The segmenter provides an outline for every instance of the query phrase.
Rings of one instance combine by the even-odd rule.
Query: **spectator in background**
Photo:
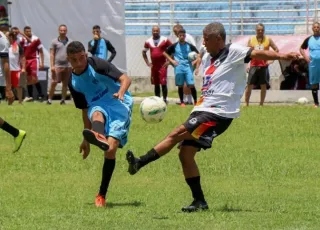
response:
[[[4,33],[9,30],[9,21],[7,11],[5,7],[1,5],[0,6],[0,27],[2,27],[2,30]]]
[[[24,29],[24,34],[25,34],[27,38],[22,38],[20,42],[20,44],[23,48],[26,59],[26,65],[27,81],[28,87],[27,85],[28,95],[29,97],[25,98],[25,102],[29,102],[33,101],[33,86],[34,84],[36,88],[38,93],[38,99],[41,100],[45,97],[42,91],[40,83],[38,80],[38,60],[37,56],[39,52],[40,56],[39,69],[43,69],[44,67],[44,59],[43,46],[40,39],[36,36],[32,34],[32,32],[31,27],[27,26]]]
[[[88,53],[89,51],[92,55],[108,61],[108,62],[112,62],[116,55],[116,51],[112,44],[111,44],[109,40],[106,39],[101,37],[101,33],[100,26],[96,25],[94,26],[93,27],[93,40],[89,41],[88,46]],[[108,59],[108,50],[111,54],[111,55]]]
[[[172,44],[169,39],[165,37],[160,35],[160,28],[157,26],[153,26],[152,31],[152,36],[145,42],[144,46],[144,50],[142,51],[142,55],[147,66],[151,68],[151,82],[154,86],[154,90],[155,96],[160,97],[160,86],[161,84],[163,100],[167,103],[167,96],[168,92],[167,85],[167,61],[163,54],[166,50]],[[149,61],[147,55],[147,50],[150,50],[151,64]]]
[[[320,80],[320,47],[320,25],[318,22],[314,22],[312,27],[313,33],[313,35],[306,38],[300,48],[300,52],[309,65],[309,81],[311,85],[312,90],[312,94],[314,101],[314,107],[317,108],[319,107],[318,93]],[[305,50],[309,48],[309,55],[305,54]]]
[[[10,68],[11,82],[12,88],[16,89],[17,91],[17,95],[19,102],[19,104],[22,104],[22,90],[25,86],[25,70],[26,62],[23,49],[20,45],[20,44],[16,42],[15,35],[13,32],[10,32],[8,36],[10,44],[9,51],[9,60]]]
[[[299,59],[301,60],[296,60],[292,61],[290,65],[284,69],[283,73],[284,79],[281,83],[280,88],[280,90],[303,90],[307,89],[308,81],[308,63],[303,59]]]
[[[1,104],[1,100],[5,100],[5,87],[6,89],[5,78],[3,74],[2,67],[1,59],[0,61],[0,102]]]
[[[62,82],[62,98],[60,103],[61,105],[65,104],[65,99],[66,99],[68,83],[70,78],[71,72],[71,67],[67,59],[66,48],[71,41],[67,36],[67,26],[63,24],[58,27],[59,32],[59,36],[57,38],[53,39],[51,44],[50,51],[50,63],[52,75],[51,76],[52,79],[51,82],[47,104],[52,104],[52,97],[53,99],[55,89],[58,83]]]
[[[252,88],[253,90],[254,85],[260,85],[261,90],[260,101],[260,106],[263,106],[265,100],[267,88],[268,80],[268,73],[269,75],[268,68],[269,64],[273,63],[273,61],[269,61],[252,59],[249,66],[249,63],[247,69],[249,73],[246,91],[245,94],[245,101],[247,106],[249,106],[249,102],[251,94]],[[256,36],[251,37],[248,42],[248,46],[256,50],[269,50],[270,46],[275,52],[279,52],[277,47],[271,38],[265,36],[265,28],[263,24],[259,23],[256,27]]]
[[[21,42],[23,38],[27,40],[28,42],[32,42],[31,41],[24,33],[20,31],[18,27],[12,27],[11,31],[12,31],[14,35],[15,41],[19,43]]]
[[[183,87],[184,97],[184,103],[187,104],[191,105],[193,104],[192,99],[192,95],[190,90],[186,83],[185,82]],[[182,25],[178,24],[177,24],[173,27],[173,31],[176,37],[176,42],[180,41],[179,40],[178,36],[178,32],[183,29],[184,29]],[[190,44],[191,44],[196,47],[196,43],[194,38],[188,33],[186,33],[185,41]]]

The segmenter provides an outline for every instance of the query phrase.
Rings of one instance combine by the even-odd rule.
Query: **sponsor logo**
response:
[[[109,91],[107,87],[103,90],[103,91],[99,93],[94,97],[93,97],[91,101],[93,102],[98,100],[108,93],[108,91]]]

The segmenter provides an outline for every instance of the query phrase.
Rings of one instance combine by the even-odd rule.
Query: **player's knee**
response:
[[[94,120],[100,120],[98,121],[103,120],[103,118],[104,118],[102,113],[100,111],[96,111],[94,112],[93,113],[91,118],[94,122]]]
[[[116,146],[112,144],[110,144],[109,147],[108,151],[105,152],[105,158],[110,159],[115,159],[116,157],[117,146]]]

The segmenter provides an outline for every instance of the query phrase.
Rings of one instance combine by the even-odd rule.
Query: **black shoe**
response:
[[[65,105],[66,104],[65,100],[61,100],[60,105]]]
[[[52,103],[52,102],[48,100],[46,104],[49,105],[53,104]]]
[[[209,207],[208,206],[207,202],[204,201],[194,200],[190,205],[182,208],[182,212],[194,212],[208,210]]]
[[[129,165],[128,170],[129,174],[133,175],[137,173],[140,169],[141,168],[139,163],[139,159],[134,156],[132,151],[128,150],[126,155],[126,159],[127,159]]]

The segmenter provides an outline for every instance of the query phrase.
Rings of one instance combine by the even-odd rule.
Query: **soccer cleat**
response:
[[[46,104],[49,105],[53,104],[52,103],[52,102],[48,100]]]
[[[15,138],[14,139],[15,145],[15,149],[14,147],[13,153],[18,152],[26,136],[26,132],[22,130],[19,130],[19,135]]]
[[[109,145],[105,136],[94,131],[88,129],[84,129],[83,132],[84,139],[89,142],[89,143],[94,145],[100,148],[101,150],[106,151],[109,149]]]
[[[184,103],[180,103],[180,107],[186,107],[186,104]]]
[[[34,101],[33,97],[27,97],[22,101],[27,102],[33,102]]]
[[[318,108],[319,106],[320,105],[316,104],[315,103],[314,108]]]
[[[132,151],[128,150],[126,155],[126,159],[127,159],[129,165],[128,170],[129,174],[133,175],[137,173],[140,169],[141,168],[139,163],[139,159],[134,156]]]
[[[61,100],[60,103],[60,105],[65,105],[66,104],[65,100]]]
[[[182,208],[182,212],[194,212],[208,210],[209,207],[208,206],[207,202],[204,201],[194,200],[190,205]]]
[[[106,204],[105,197],[101,196],[103,195],[97,194],[96,197],[95,202],[95,206],[98,207],[105,207]]]

